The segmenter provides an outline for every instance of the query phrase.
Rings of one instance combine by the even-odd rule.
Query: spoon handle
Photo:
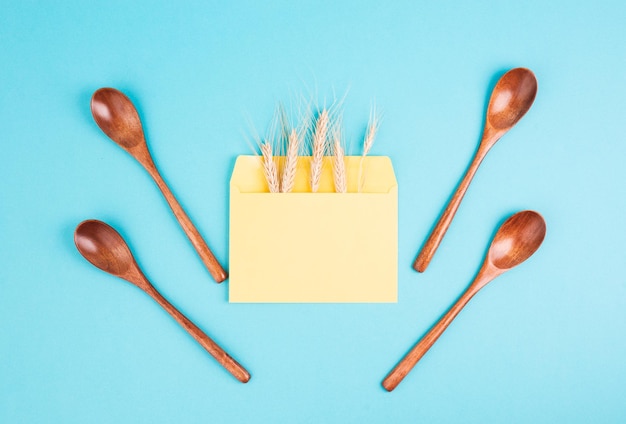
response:
[[[191,321],[179,311],[152,286],[150,285],[144,290],[172,316],[195,340],[229,372],[238,380],[243,383],[249,382],[250,376],[249,372],[218,345]]]
[[[458,314],[474,295],[478,291],[473,284],[463,294],[457,301],[448,311],[413,348],[406,355],[385,378],[382,383],[383,387],[390,392],[396,388],[397,386],[406,376],[433,345]]]
[[[167,202],[185,233],[213,278],[217,283],[221,283],[229,276],[220,264],[184,210],[175,197],[157,170],[155,166],[148,166],[144,165],[161,191]]]
[[[449,227],[470,184],[480,164],[484,158],[487,152],[479,148],[463,178],[431,233],[418,255],[413,265],[414,269],[419,272],[424,272],[428,266]]]

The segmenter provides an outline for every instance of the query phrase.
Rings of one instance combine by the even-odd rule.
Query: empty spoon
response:
[[[192,244],[215,281],[219,283],[227,279],[227,273],[219,263],[204,240],[172,193],[159,173],[149,152],[138,113],[130,100],[121,92],[112,88],[101,88],[94,93],[91,100],[91,108],[92,114],[97,124],[105,134],[130,154],[144,167],[154,180]]]
[[[105,223],[97,220],[88,220],[79,224],[75,231],[74,238],[77,249],[91,264],[108,273],[123,279],[135,285],[144,291],[160,305],[211,355],[238,380],[245,383],[250,379],[250,374],[200,329],[165,299],[147,279],[137,264],[129,248],[122,237],[112,227]]]
[[[431,347],[462,309],[477,292],[496,277],[520,264],[530,257],[539,247],[544,239],[546,231],[546,225],[542,216],[535,211],[523,211],[515,214],[506,220],[498,230],[491,244],[481,268],[474,280],[457,301],[439,321],[410,351],[385,378],[382,384],[386,390],[392,391],[404,378]]]
[[[476,172],[480,164],[493,145],[523,117],[531,106],[535,98],[537,90],[537,81],[531,70],[524,68],[514,68],[503,75],[499,80],[494,88],[489,101],[482,138],[477,151],[465,175],[421,250],[414,263],[413,267],[419,272],[424,272],[432,259],[448,228]]]

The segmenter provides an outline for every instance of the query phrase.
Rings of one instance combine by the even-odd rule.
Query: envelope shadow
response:
[[[230,236],[229,238],[230,230],[230,186],[229,182],[238,156],[236,156],[230,160],[230,166],[226,167],[226,172],[224,178],[227,188],[225,195],[226,197],[225,202],[226,206],[224,209],[225,216],[224,217],[224,222],[226,222],[225,232],[223,236],[224,244],[226,248],[225,260],[224,258],[223,263],[224,268],[225,268],[229,274],[229,270]],[[228,304],[229,298],[229,292],[227,284],[229,284],[229,278],[222,283],[222,285],[227,288],[224,291],[224,299]]]

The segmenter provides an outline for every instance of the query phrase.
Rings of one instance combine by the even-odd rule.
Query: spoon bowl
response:
[[[82,256],[99,269],[130,282],[138,287],[151,297],[167,312],[211,355],[228,371],[241,382],[246,383],[250,378],[250,374],[208,336],[164,298],[148,280],[137,264],[127,244],[118,232],[106,223],[96,220],[88,220],[78,224],[74,234],[75,245]]]
[[[488,107],[487,114],[487,124],[493,128],[499,130],[507,130],[514,126],[526,113],[530,108],[536,96],[537,90],[537,81],[534,75],[529,69],[523,68],[516,68],[504,74],[497,83],[492,93]]]
[[[92,114],[97,124],[107,136],[113,140],[122,147],[127,150],[131,149],[139,145],[147,146],[139,116],[135,108],[131,102],[124,94],[117,90],[112,88],[100,88],[92,95],[91,106]]]
[[[504,222],[496,234],[488,252],[487,261],[494,267],[501,270],[508,270],[520,264],[526,260],[537,250],[544,240],[546,232],[546,225],[544,220],[541,215],[533,211],[524,211],[514,215]]]
[[[110,274],[123,278],[136,266],[135,261],[131,252],[121,236],[111,227],[99,221],[93,220],[88,220],[83,222],[76,228],[74,237],[76,246],[83,257],[96,267]]]
[[[490,246],[480,270],[474,280],[457,301],[448,311],[409,352],[386,377],[381,385],[388,391],[393,391],[432,346],[463,308],[476,293],[488,283],[498,276],[527,260],[539,247],[545,238],[546,226],[544,219],[539,213],[532,211],[521,211],[508,218],[499,228]]]
[[[94,93],[91,100],[91,111],[96,123],[106,135],[135,158],[151,176],[159,188],[182,228],[206,267],[215,281],[220,283],[227,278],[227,274],[210,249],[159,173],[148,149],[139,116],[136,109],[128,97],[121,92],[113,88],[101,88]]]
[[[524,68],[515,68],[504,74],[499,80],[494,88],[490,98],[482,138],[477,151],[467,171],[438,221],[419,253],[413,265],[414,269],[423,273],[427,268],[447,231],[474,176],[484,158],[493,145],[523,117],[532,105],[536,96],[537,88],[537,81],[531,70]]]

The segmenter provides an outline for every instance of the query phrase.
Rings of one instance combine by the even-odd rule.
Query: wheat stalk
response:
[[[374,107],[370,114],[369,121],[364,140],[363,146],[363,150],[361,158],[359,162],[358,183],[358,192],[361,192],[364,184],[363,175],[363,161],[366,156],[370,151],[375,139],[376,134],[378,130],[380,121],[375,109]]]
[[[265,142],[261,145],[261,149],[263,156],[263,169],[268,185],[270,193],[276,193],[280,192],[279,186],[278,175],[278,171],[272,155],[272,147],[269,143]]]
[[[333,176],[335,187],[335,191],[338,193],[347,193],[347,178],[344,157],[344,150],[341,143],[341,134],[339,124],[333,127],[332,136],[334,149],[333,166]]]
[[[295,129],[293,129],[288,137],[288,143],[286,156],[283,170],[281,186],[281,192],[288,193],[292,191],[294,185],[297,168],[300,139]]]
[[[313,147],[311,169],[311,192],[317,192],[319,186],[323,162],[323,159],[326,147],[326,137],[328,129],[328,123],[329,119],[328,112],[325,108],[318,118],[313,139]]]

